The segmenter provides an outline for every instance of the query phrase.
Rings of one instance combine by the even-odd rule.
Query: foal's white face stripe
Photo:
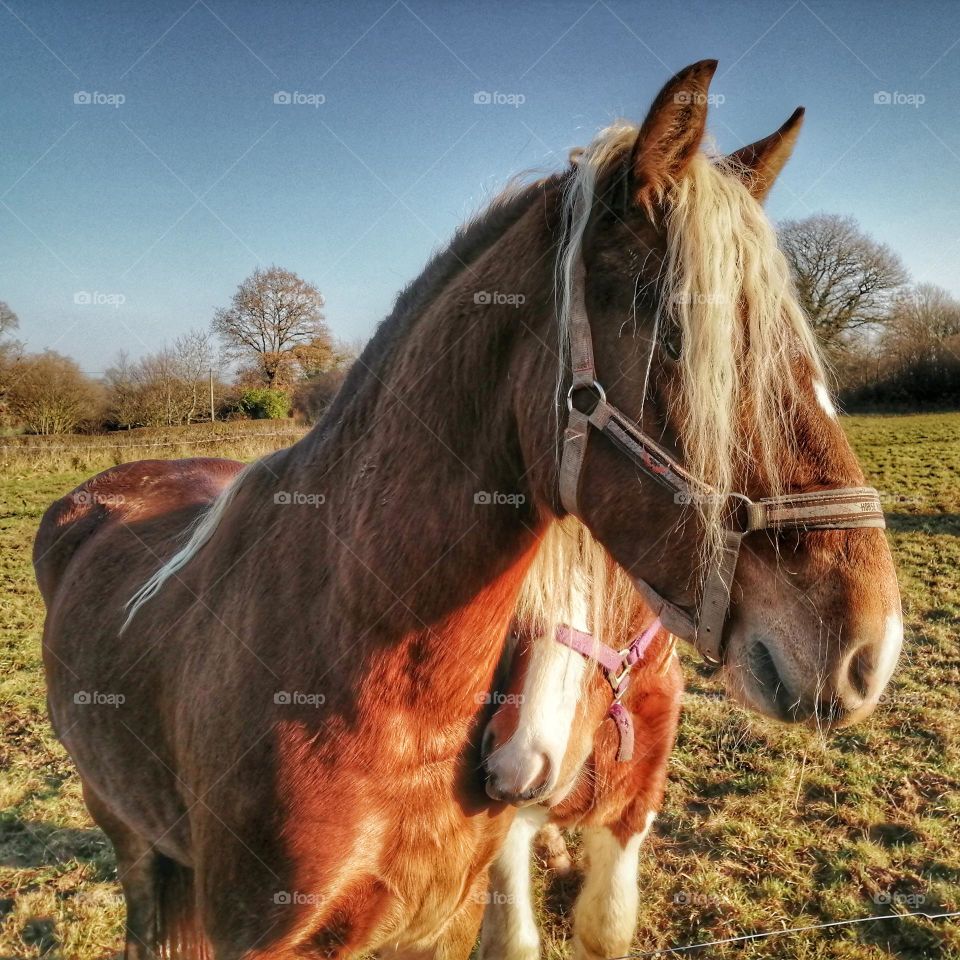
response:
[[[591,665],[579,654],[556,642],[553,637],[541,636],[533,639],[519,706],[517,727],[509,741],[492,753],[486,762],[488,771],[498,773],[500,779],[517,784],[520,794],[542,773],[543,757],[547,757],[550,767],[550,777],[547,784],[547,792],[555,787],[569,743],[571,732],[581,700],[586,675]],[[588,600],[585,590],[575,589],[565,623],[587,633]]]
[[[830,393],[825,384],[818,379],[814,379],[813,384],[814,393],[821,407],[828,416],[832,418],[836,418],[837,412],[832,400]]]

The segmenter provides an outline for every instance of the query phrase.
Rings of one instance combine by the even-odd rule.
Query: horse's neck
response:
[[[500,581],[511,605],[516,595],[515,565],[536,540],[544,492],[531,484],[527,460],[535,453],[541,475],[555,445],[554,365],[544,344],[553,336],[553,282],[549,232],[541,214],[525,216],[492,248],[461,272],[379,355],[363,355],[360,375],[336,412],[290,451],[281,464],[283,489],[324,498],[316,509],[278,511],[277,522],[290,527],[282,542],[306,545],[311,559],[322,555],[337,607],[350,626],[388,642],[444,622],[454,629],[461,611],[473,610],[486,587]],[[509,620],[511,610],[488,598],[497,626]],[[518,396],[533,427],[518,425]]]

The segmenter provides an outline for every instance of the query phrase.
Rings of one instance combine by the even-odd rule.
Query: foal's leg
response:
[[[118,872],[126,907],[126,930],[124,960],[155,960],[159,956],[157,940],[157,905],[156,872],[159,858],[153,847],[117,818],[84,783],[83,788],[84,800],[93,818],[110,839],[116,854]]]
[[[480,941],[479,960],[538,960],[540,953],[539,935],[532,900],[531,873],[532,842],[546,816],[546,811],[538,807],[528,807],[519,811],[515,817],[502,847],[490,870],[490,882]]]
[[[574,960],[606,960],[627,955],[636,930],[639,898],[638,885],[638,863],[639,849],[655,815],[651,811],[645,829],[622,843],[605,827],[583,827],[583,847],[586,861],[584,885],[574,907]]]

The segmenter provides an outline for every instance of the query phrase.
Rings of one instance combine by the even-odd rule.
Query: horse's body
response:
[[[457,236],[404,294],[352,370],[326,417],[305,439],[237,474],[225,489],[223,466],[180,499],[157,493],[199,468],[194,460],[161,469],[133,464],[108,471],[49,509],[38,535],[34,561],[48,610],[43,643],[51,716],[80,773],[88,806],[115,844],[128,908],[127,959],[212,954],[217,960],[345,957],[366,951],[385,957],[464,958],[471,952],[482,909],[485,873],[513,815],[478,785],[476,735],[522,582],[546,526],[564,513],[559,482],[564,416],[559,400],[573,375],[556,364],[574,341],[566,293],[557,309],[556,265],[592,320],[596,367],[623,410],[682,457],[719,496],[854,487],[863,477],[841,431],[816,402],[817,363],[769,225],[739,179],[699,154],[712,61],[679,73],[658,96],[642,128],[620,127],[565,171],[508,195]],[[851,723],[874,709],[900,649],[899,605],[889,548],[876,528],[802,531],[781,544],[756,535],[739,560],[724,638],[728,688],[742,702],[785,719]],[[579,444],[577,514],[618,562],[680,607],[696,608],[701,558],[713,556],[723,516],[698,501],[685,509],[655,484],[638,483],[636,468],[602,436]],[[702,303],[682,295],[682,281],[728,259],[742,267],[715,271],[725,296],[710,301],[711,323],[698,324]],[[676,314],[686,348],[680,365],[663,356],[657,323],[661,310]],[[778,146],[754,150],[751,175],[766,183]],[[524,309],[482,298],[478,290],[522,294]],[[655,291],[667,258],[674,281],[661,305]],[[179,533],[199,521],[185,547]]]
[[[439,650],[408,643],[386,656],[365,662],[344,643],[340,657],[320,663],[285,663],[277,657],[268,617],[254,630],[250,610],[222,622],[227,606],[199,604],[198,619],[222,625],[219,646],[198,626],[176,630],[177,622],[143,616],[114,647],[99,649],[94,641],[46,644],[50,688],[73,693],[50,702],[53,724],[78,766],[88,807],[115,844],[135,937],[144,939],[154,922],[151,883],[157,873],[176,891],[176,870],[199,871],[209,885],[198,892],[216,957],[294,955],[288,927],[274,919],[296,907],[296,934],[315,933],[312,956],[340,956],[365,945],[397,944],[399,955],[432,954],[438,938],[458,956],[473,943],[482,908],[484,873],[510,820],[502,804],[497,810],[484,794],[471,744],[482,695],[488,689],[521,574],[509,568],[476,598],[479,615],[463,609],[459,624],[489,650],[484,666],[465,661],[439,668],[445,624],[437,625]],[[128,595],[242,465],[215,460],[132,463],[102,473],[51,507],[36,546],[39,580],[49,606],[48,634],[72,636],[79,623],[78,598],[107,617],[113,590]],[[298,571],[239,570],[247,591],[261,578],[281,605]],[[370,745],[356,742],[367,710],[380,733]],[[389,821],[387,811],[397,795],[414,816]],[[179,609],[190,613],[190,598],[199,586],[180,586]],[[240,675],[229,664],[240,652],[256,668]],[[442,725],[423,731],[417,703]],[[168,911],[181,910],[188,928],[193,904],[168,902]],[[243,538],[229,550],[235,564],[250,545]],[[439,811],[431,798],[439,794],[459,801]],[[212,746],[201,762],[195,746],[201,737]],[[265,935],[284,946],[256,952]],[[189,941],[190,933],[174,928],[169,934]],[[333,873],[330,858],[345,865]],[[313,931],[309,916],[322,918]]]

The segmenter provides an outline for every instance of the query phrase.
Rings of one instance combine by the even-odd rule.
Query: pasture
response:
[[[688,692],[664,810],[642,856],[639,956],[672,947],[895,913],[960,911],[960,413],[931,415],[851,417],[844,422],[870,481],[883,495],[903,594],[906,643],[901,665],[878,713],[864,725],[826,739],[809,730],[788,730],[737,709],[722,698],[721,686],[684,653]],[[120,950],[123,911],[111,848],[87,816],[72,767],[46,721],[40,651],[42,604],[33,582],[29,550],[44,507],[90,474],[122,460],[202,454],[249,459],[294,440],[298,429],[285,423],[261,422],[100,437],[0,442],[0,611],[2,742],[0,759],[0,959],[107,960]],[[705,949],[692,956],[864,960],[960,957],[960,922],[910,918],[820,929]],[[540,878],[538,896],[548,958],[567,957],[562,909],[575,882]]]

